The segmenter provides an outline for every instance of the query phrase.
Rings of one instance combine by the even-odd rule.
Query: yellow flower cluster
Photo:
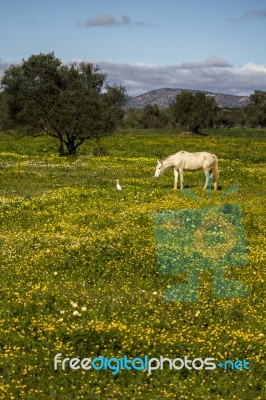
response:
[[[235,138],[178,138],[174,136],[124,135],[120,134],[105,141],[112,154],[104,157],[91,157],[84,155],[76,159],[64,159],[48,153],[38,156],[29,154],[6,152],[0,153],[1,170],[0,209],[1,276],[0,281],[1,310],[0,317],[0,399],[172,399],[263,399],[262,351],[264,340],[262,311],[265,307],[264,283],[265,247],[265,209],[262,185],[265,164],[260,160],[265,153],[263,140],[255,150],[256,140]],[[242,204],[248,257],[246,266],[225,268],[225,278],[243,281],[247,286],[247,297],[215,299],[212,294],[212,271],[201,271],[199,284],[199,301],[194,303],[165,302],[164,289],[176,283],[185,283],[187,278],[185,274],[159,275],[151,214],[159,211],[195,208],[225,203]],[[145,357],[213,357],[217,361],[247,359],[251,367],[249,371],[221,371],[157,370],[150,377],[146,371],[122,371],[114,378],[110,371],[53,371],[53,358],[59,352],[65,357]],[[185,180],[200,199],[200,203],[180,192],[172,190],[173,180],[172,172],[168,171],[156,182],[153,177],[156,160],[178,148],[203,149],[221,154],[220,162],[222,190],[210,194],[201,192],[204,179],[202,171],[185,174]],[[221,200],[220,197],[233,182],[238,184],[238,191]],[[119,177],[123,190],[116,191],[116,181]],[[39,147],[42,139],[36,139]]]

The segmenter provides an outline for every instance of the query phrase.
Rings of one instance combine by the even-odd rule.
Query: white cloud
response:
[[[125,15],[124,14],[120,20],[109,14],[102,14],[104,15],[99,15],[96,17],[85,20],[87,21],[79,22],[78,21],[77,26],[82,27],[88,28],[99,27],[118,26],[116,27],[125,26],[146,27],[150,26],[149,24],[143,21],[132,21],[129,16]]]
[[[264,9],[256,9],[250,10],[243,14],[241,17],[233,18],[230,19],[231,22],[240,22],[245,20],[249,18],[266,18],[266,8],[262,8]]]
[[[40,25],[41,23],[41,21],[39,20],[34,19],[32,20],[24,20],[21,22],[21,26],[31,26],[31,27]]]
[[[249,63],[240,67],[235,67],[219,57],[212,57],[202,62],[188,62],[180,64],[164,66],[154,66],[140,63],[134,64],[120,64],[103,61],[97,63],[108,76],[109,83],[120,83],[127,88],[129,95],[136,95],[160,88],[177,88],[205,90],[230,94],[248,95],[255,90],[266,90],[266,65],[261,65]]]
[[[83,61],[91,62],[95,65],[99,65],[103,72],[107,74],[107,82],[110,84],[121,84],[126,87],[129,95],[134,96],[153,90],[164,88],[169,88],[192,89],[231,94],[238,95],[248,95],[254,92],[254,90],[266,90],[266,65],[255,64],[251,62],[241,66],[234,66],[230,64],[225,60],[216,56],[212,56],[202,62],[186,62],[179,64],[162,66],[158,66],[139,62],[135,64],[117,63],[105,61],[87,60]],[[0,59],[0,77],[9,64]],[[80,62],[82,60],[71,60],[72,61]],[[66,65],[70,60],[68,62],[64,61]]]
[[[255,17],[266,18],[266,8],[262,9],[251,10],[249,11],[244,14],[244,18],[249,17]]]

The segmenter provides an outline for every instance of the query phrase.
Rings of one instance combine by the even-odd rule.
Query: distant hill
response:
[[[151,91],[135,97],[129,97],[127,103],[125,107],[127,109],[131,108],[134,109],[143,109],[146,105],[151,104],[157,104],[159,108],[164,109],[169,107],[169,106],[174,100],[177,94],[180,94],[182,91],[187,90],[194,93],[198,90],[182,89],[177,89],[163,88],[157,90]],[[240,96],[203,91],[206,95],[214,97],[218,106],[222,108],[242,108],[251,102],[249,96]]]

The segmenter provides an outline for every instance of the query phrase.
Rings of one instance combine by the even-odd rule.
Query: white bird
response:
[[[116,186],[117,190],[121,191],[122,189],[121,184],[120,186],[119,181],[117,178],[116,182],[117,182]]]

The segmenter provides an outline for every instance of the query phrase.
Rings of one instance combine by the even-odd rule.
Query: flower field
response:
[[[0,399],[90,399],[94,400],[107,399],[201,399],[208,400],[247,399],[262,400],[266,397],[263,364],[263,350],[265,346],[265,186],[265,130],[251,131],[244,133],[235,131],[230,138],[221,132],[209,132],[210,136],[193,138],[176,132],[118,132],[115,136],[102,139],[102,144],[107,150],[107,155],[98,158],[92,155],[93,143],[88,142],[81,150],[78,158],[62,158],[57,155],[51,140],[46,138],[14,138],[0,133],[0,269],[0,296],[1,302],[0,325]],[[187,209],[227,203],[240,204],[243,212],[248,260],[247,265],[225,268],[226,279],[236,279],[246,283],[247,291],[246,297],[214,298],[212,294],[212,270],[200,271],[199,302],[166,302],[164,296],[164,289],[176,283],[186,282],[185,274],[163,275],[158,271],[152,214],[161,211]],[[136,357],[199,358],[213,357],[218,362],[228,360],[248,360],[251,369],[178,370],[158,369],[149,374],[146,370],[123,370],[114,375],[111,370],[54,369],[54,358],[60,352],[63,358],[127,357],[131,359]],[[168,169],[158,181],[153,178],[157,158],[163,158],[182,149],[189,151],[208,151],[218,155],[220,172],[219,191],[203,192],[204,176],[203,171],[184,173],[184,181],[200,200],[200,204],[192,197],[173,189],[173,173]],[[238,190],[220,198],[232,184],[237,184]],[[120,181],[123,191],[116,190],[116,178]]]

